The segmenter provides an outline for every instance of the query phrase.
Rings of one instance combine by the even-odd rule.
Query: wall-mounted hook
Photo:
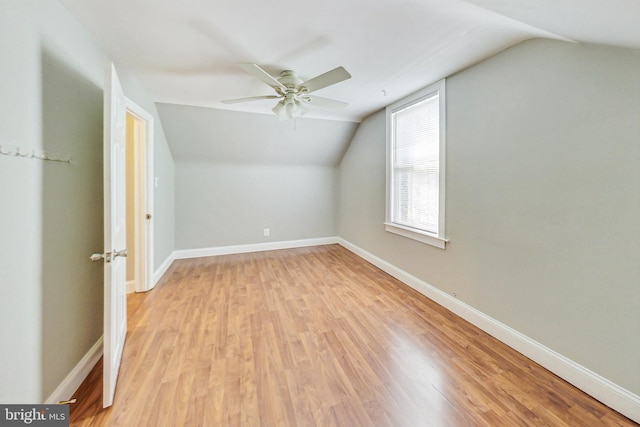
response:
[[[30,152],[21,151],[19,147],[15,147],[12,151],[11,149],[7,150],[0,144],[0,155],[29,158],[51,161],[73,164],[76,164],[72,160],[71,156],[69,155],[64,156],[57,152],[54,156],[45,151],[39,151],[35,149],[31,149]]]

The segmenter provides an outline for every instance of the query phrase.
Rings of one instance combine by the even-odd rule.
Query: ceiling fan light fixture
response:
[[[292,98],[288,98],[282,100],[275,105],[272,110],[279,120],[286,120],[295,118],[300,117],[306,114],[308,110],[298,101]]]
[[[296,111],[297,115],[293,117],[297,117],[305,115],[308,111],[308,110],[300,101],[296,101],[295,107],[296,105]]]
[[[273,113],[276,115],[279,120],[284,120],[288,117],[285,116],[287,115],[286,110],[284,103],[284,100],[279,102],[272,108]]]

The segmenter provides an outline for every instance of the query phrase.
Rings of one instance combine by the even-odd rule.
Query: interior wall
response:
[[[102,334],[102,268],[87,261],[89,254],[101,250],[103,243],[103,181],[102,176],[103,98],[102,89],[90,82],[56,58],[44,53],[42,61],[42,86],[43,150],[72,156],[73,164],[50,162],[42,163],[42,313],[42,373],[43,391],[52,392]]]
[[[0,403],[42,402],[50,395],[100,337],[102,330],[102,264],[89,262],[90,253],[102,250],[102,145],[98,117],[102,112],[102,86],[109,59],[86,30],[79,25],[58,2],[44,2],[36,0],[5,0],[0,3],[0,102],[0,145],[28,150],[46,149],[71,155],[76,164],[68,165],[0,155],[0,177],[6,185],[0,186],[0,336]],[[146,92],[119,67],[126,95],[156,117],[155,150],[156,173],[161,183],[155,194],[156,231],[155,238],[156,267],[162,263],[174,249],[173,190],[173,161],[162,130],[155,106]]]
[[[0,285],[0,350],[0,403],[37,402],[41,397],[41,313],[42,243],[41,239],[42,185],[42,164],[36,161],[0,155],[0,181],[7,184],[0,186]],[[0,68],[0,144],[4,150],[10,147],[41,148],[41,86],[39,36],[28,23],[30,17],[28,3],[17,0],[0,2]]]
[[[229,165],[189,162],[177,162],[176,167],[176,249],[193,249],[335,236],[337,232],[336,214],[337,180],[337,168],[326,166],[254,165]],[[270,236],[264,237],[264,228],[270,228]]]
[[[340,166],[339,236],[457,298],[633,393],[640,396],[640,206],[640,51],[533,39],[516,46],[447,79],[447,236],[451,240],[444,251],[384,231],[385,205],[385,117],[383,111],[368,117],[361,125]]]
[[[195,249],[336,236],[337,231],[337,167],[357,127],[357,123],[331,120],[305,119],[280,121],[272,114],[245,113],[208,108],[168,104],[158,104],[163,126],[175,157],[176,171],[175,187],[176,249]],[[264,236],[264,228],[270,228],[270,236]]]

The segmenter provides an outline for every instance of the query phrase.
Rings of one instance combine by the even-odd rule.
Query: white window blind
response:
[[[439,186],[440,174],[439,161],[440,155],[439,144],[439,97],[437,94],[392,114],[393,168],[392,178],[393,191],[392,222],[436,234],[438,233],[439,210]]]
[[[387,197],[387,209],[386,230],[400,235],[418,240],[444,249],[446,241],[444,237],[444,150],[445,81],[442,80],[387,107],[387,142],[388,152]]]

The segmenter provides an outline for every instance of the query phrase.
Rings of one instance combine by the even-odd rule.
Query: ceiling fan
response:
[[[302,81],[293,70],[283,70],[278,78],[273,77],[258,65],[251,63],[238,64],[243,70],[275,89],[276,95],[268,95],[226,100],[221,102],[229,104],[268,99],[281,99],[272,110],[280,120],[284,120],[301,116],[308,112],[304,105],[308,104],[326,108],[340,108],[349,105],[343,102],[310,94],[318,90],[351,78],[350,74],[341,66],[310,79],[306,81]]]

